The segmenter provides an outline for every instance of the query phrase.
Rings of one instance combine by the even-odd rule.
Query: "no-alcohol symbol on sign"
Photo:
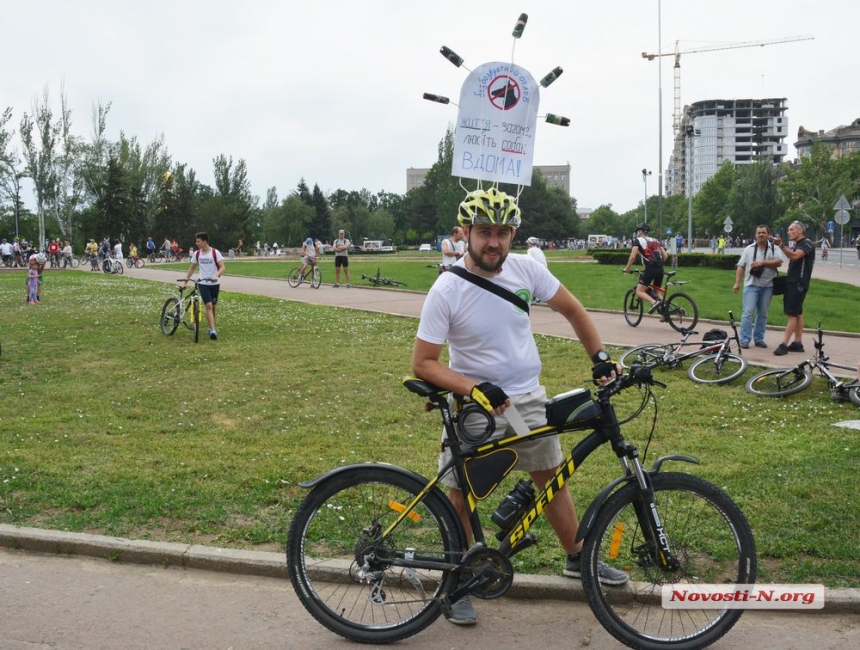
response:
[[[519,84],[512,78],[506,75],[502,75],[497,77],[491,81],[488,87],[489,100],[494,107],[500,110],[509,110],[515,107],[520,100],[521,92]]]

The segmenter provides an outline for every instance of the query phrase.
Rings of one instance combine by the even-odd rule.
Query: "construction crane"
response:
[[[684,50],[679,49],[679,41],[675,40],[675,52],[662,52],[654,54],[642,52],[642,57],[651,60],[664,56],[675,56],[674,73],[674,100],[673,129],[674,135],[677,139],[681,126],[682,116],[680,86],[680,62],[681,54],[688,54],[733,49],[765,46],[800,41],[813,40],[815,36],[807,35],[788,37],[759,41],[731,43],[706,47]]]

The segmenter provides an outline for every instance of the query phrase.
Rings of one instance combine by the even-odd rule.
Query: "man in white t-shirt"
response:
[[[456,225],[452,230],[450,238],[444,239],[441,246],[442,252],[442,263],[443,269],[452,265],[464,256],[466,251],[463,229]]]
[[[215,320],[216,310],[220,288],[220,277],[224,271],[223,256],[218,250],[210,247],[207,232],[200,232],[195,235],[195,244],[197,249],[191,256],[191,264],[187,272],[183,287],[186,286],[195,269],[199,267],[198,286],[201,299],[204,303],[209,332],[210,340],[217,340],[217,333]]]
[[[414,375],[456,395],[468,396],[494,414],[496,421],[496,438],[514,432],[504,411],[514,405],[529,427],[545,426],[546,391],[540,383],[541,363],[528,314],[504,299],[448,271],[436,280],[425,299],[413,352],[412,367]],[[591,372],[596,380],[615,376],[616,368],[604,350],[596,328],[582,305],[547,269],[522,255],[508,255],[521,219],[515,199],[493,188],[470,193],[460,205],[459,217],[467,244],[467,254],[455,265],[492,282],[528,301],[535,297],[545,301],[566,318],[595,364]],[[577,542],[578,520],[570,493],[565,489],[546,507],[546,514],[568,556],[564,575],[579,578],[581,542]],[[519,457],[517,468],[528,472],[536,485],[543,486],[554,476],[563,459],[557,435],[517,446]],[[442,480],[450,489],[449,496],[459,514],[469,537],[471,533],[467,507],[455,477],[448,475]],[[447,619],[455,624],[470,625],[478,620],[468,596],[453,604]],[[619,585],[627,583],[628,575],[601,563],[599,573],[601,583]],[[450,360],[447,366],[439,361],[446,341]],[[440,458],[440,466],[450,452],[446,447]]]
[[[547,267],[547,262],[546,257],[539,245],[539,241],[537,237],[529,237],[527,240],[527,254],[545,267]]]
[[[346,238],[345,231],[341,229],[338,233],[338,237],[333,243],[332,247],[335,257],[335,281],[332,287],[336,288],[340,286],[340,276],[342,267],[345,274],[346,283],[346,287],[350,289],[349,250],[351,244],[350,240]]]

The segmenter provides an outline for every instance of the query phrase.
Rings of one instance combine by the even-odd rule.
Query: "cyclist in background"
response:
[[[663,263],[667,257],[667,253],[658,240],[648,236],[651,227],[646,223],[642,223],[636,226],[635,235],[632,241],[632,250],[623,272],[628,273],[637,256],[641,256],[645,271],[640,275],[636,289],[636,295],[643,301],[651,304],[648,313],[652,313],[659,308],[661,301],[650,294],[647,288],[653,283],[662,286],[664,276]]]
[[[312,238],[308,236],[302,246],[303,263],[299,271],[300,277],[304,278],[305,273],[308,265],[315,266],[317,254],[320,252],[317,246]]]
[[[495,415],[495,438],[512,434],[516,416],[504,413],[514,405],[529,429],[545,425],[546,390],[540,383],[541,362],[533,335],[528,311],[514,308],[505,298],[494,294],[452,272],[442,273],[428,292],[423,308],[413,351],[412,368],[416,376],[458,396],[467,396]],[[565,317],[594,363],[593,378],[615,377],[616,367],[605,352],[596,328],[582,305],[547,269],[519,255],[508,255],[521,220],[515,198],[493,188],[469,193],[459,207],[459,222],[464,230],[468,253],[453,265],[482,278],[521,298],[539,297]],[[579,577],[581,542],[576,542],[578,523],[575,506],[568,490],[564,488],[546,509],[546,515],[567,555],[564,576]],[[557,435],[518,446],[518,469],[529,472],[534,483],[543,487],[554,475],[563,458]],[[472,625],[478,620],[469,596],[454,603],[447,619],[455,624]],[[463,494],[450,473],[442,481],[450,488],[449,495],[463,522],[468,540],[472,533]],[[628,575],[600,563],[599,579],[606,584],[626,584]],[[451,355],[448,366],[439,361],[446,341]],[[447,447],[439,458],[440,468],[451,456]]]
[[[195,235],[196,252],[190,256],[191,264],[187,272],[183,287],[187,286],[188,281],[196,268],[199,267],[198,288],[201,299],[204,304],[209,331],[210,340],[217,340],[217,334],[215,318],[220,286],[220,277],[223,273],[225,268],[222,254],[216,249],[210,247],[207,232],[200,232]]]
[[[90,263],[91,267],[91,271],[99,271],[98,258],[99,246],[94,239],[90,239],[86,247],[86,253],[89,258]]]
[[[527,244],[527,254],[545,267],[547,267],[547,262],[546,257],[539,245],[539,241],[537,237],[529,237],[526,242]]]

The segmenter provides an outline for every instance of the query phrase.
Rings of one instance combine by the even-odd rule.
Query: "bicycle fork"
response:
[[[622,463],[626,469],[632,472],[632,476],[639,487],[640,500],[633,505],[637,516],[637,520],[645,540],[644,550],[650,557],[651,561],[665,571],[673,572],[678,569],[680,565],[671,548],[670,543],[659,514],[659,509],[649,476],[642,466],[638,455],[638,451],[634,448],[629,458],[623,458]]]

